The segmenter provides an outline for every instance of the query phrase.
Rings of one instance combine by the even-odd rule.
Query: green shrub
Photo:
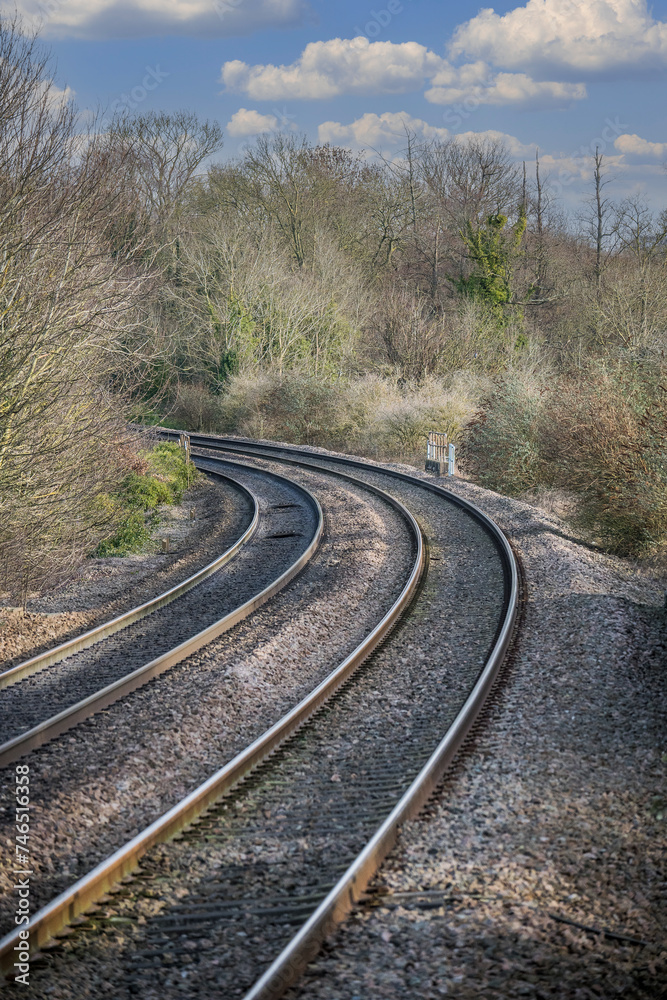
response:
[[[133,510],[154,510],[159,504],[172,502],[172,491],[165,481],[159,480],[148,474],[140,475],[132,472],[127,475],[123,484],[124,501],[127,508]]]
[[[179,502],[183,492],[191,484],[196,473],[192,466],[188,467],[184,459],[183,451],[177,444],[169,442],[159,442],[148,455],[149,466],[156,476],[165,477],[166,484],[171,492],[171,499],[163,502]]]
[[[142,551],[149,543],[151,539],[151,531],[154,526],[152,519],[147,520],[143,513],[138,511],[126,515],[122,518],[115,534],[110,538],[102,540],[98,545],[94,554],[99,557],[122,556]]]
[[[143,551],[150,543],[152,533],[160,522],[157,510],[160,505],[180,502],[183,492],[193,480],[193,469],[187,467],[182,451],[177,444],[161,442],[145,455],[149,472],[144,473],[130,472],[125,476],[116,494],[111,497],[105,495],[100,497],[100,504],[116,508],[116,531],[112,536],[101,541],[94,552],[98,556],[122,556]]]

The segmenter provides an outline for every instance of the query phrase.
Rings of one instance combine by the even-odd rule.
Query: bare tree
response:
[[[657,217],[641,198],[626,199],[619,207],[614,222],[616,253],[609,267],[604,296],[598,297],[597,311],[604,328],[614,341],[619,340],[626,348],[664,350],[667,345],[667,295],[664,287],[667,274],[667,213]]]
[[[260,208],[264,216],[276,225],[297,266],[302,267],[306,261],[308,254],[305,226],[308,186],[307,169],[310,153],[306,138],[288,134],[278,133],[270,136],[260,136],[254,145],[246,153],[243,165],[243,175],[244,181],[242,197],[246,203]]]
[[[411,288],[398,287],[394,284],[381,298],[371,324],[371,328],[384,348],[388,362],[401,379],[420,382],[430,373],[436,371],[442,351],[444,338],[442,322],[433,315],[432,304],[423,297],[415,296]]]
[[[458,230],[465,222],[478,223],[490,215],[505,211],[518,203],[521,193],[518,167],[513,163],[508,149],[501,140],[473,136],[462,140],[457,138],[436,141],[426,148],[423,155],[423,179],[442,207],[443,212]]]
[[[147,211],[153,220],[163,229],[168,226],[182,204],[187,191],[197,170],[206,159],[221,149],[223,142],[222,130],[217,122],[201,121],[194,112],[180,111],[175,113],[151,112],[135,116],[125,115],[113,121],[109,131],[109,141],[112,145],[131,152],[135,166],[135,180],[143,195]]]
[[[535,294],[537,298],[541,297],[546,280],[547,268],[547,258],[545,238],[544,215],[544,198],[543,183],[540,174],[539,149],[536,149],[535,160],[535,216],[537,241],[536,246],[536,273]]]
[[[611,200],[605,195],[604,191],[610,180],[605,176],[603,155],[596,146],[593,171],[594,191],[592,202],[593,213],[589,225],[594,247],[594,267],[593,271],[597,296],[600,298],[602,290],[602,279],[607,262],[615,248],[616,222],[616,210]]]
[[[133,309],[144,280],[137,261],[142,251],[135,240],[132,245],[111,241],[109,223],[125,197],[111,162],[101,153],[95,138],[76,133],[76,113],[48,73],[48,61],[35,40],[22,34],[19,23],[0,22],[0,348],[0,554],[11,555],[25,595],[32,571],[54,563],[53,553],[80,552],[82,542],[109,515],[96,506],[98,496],[117,475],[119,461],[109,458],[122,434],[118,401],[109,393],[112,380],[121,381],[129,352],[124,337],[134,325]]]
[[[450,275],[464,276],[467,265],[466,249],[460,235],[470,225],[477,227],[485,224],[489,217],[515,208],[522,198],[519,172],[504,144],[494,139],[471,137],[462,139],[456,138],[434,141],[423,148],[420,160],[420,178],[428,196],[424,202],[424,229],[429,234],[427,254],[431,272],[431,288],[435,292],[441,278],[451,280]]]

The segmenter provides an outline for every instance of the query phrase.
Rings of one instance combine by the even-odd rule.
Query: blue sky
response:
[[[667,63],[667,0],[649,6],[641,0],[526,0],[525,5],[505,3],[486,9],[470,3],[448,4],[432,0],[379,0],[375,3],[313,0],[40,0],[18,0],[24,17],[43,19],[42,36],[56,56],[58,84],[71,87],[80,108],[176,109],[186,107],[220,122],[226,134],[222,157],[236,155],[258,132],[287,128],[305,132],[310,139],[394,155],[400,151],[404,123],[421,140],[490,130],[503,135],[516,159],[532,159],[539,145],[543,166],[566,205],[573,208],[589,184],[591,155],[597,143],[606,157],[612,196],[643,195],[659,210],[667,206],[665,87]]]

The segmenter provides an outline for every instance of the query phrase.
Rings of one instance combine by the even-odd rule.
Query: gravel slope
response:
[[[666,996],[664,877],[665,754],[664,731],[666,621],[662,587],[638,573],[631,564],[596,553],[569,537],[567,526],[538,509],[458,481],[444,482],[492,515],[511,536],[525,566],[528,588],[524,628],[512,661],[482,724],[428,812],[405,828],[401,842],[382,871],[368,903],[333,938],[289,1000],[355,1000],[452,997],[467,998],[657,998]],[[242,645],[243,659],[232,672],[252,696],[265,689],[268,701],[290,670],[275,669],[272,651],[267,658]],[[250,732],[248,720],[237,714],[238,736]],[[317,631],[306,651],[317,659],[319,635]],[[587,932],[576,925],[607,930],[607,935]],[[641,946],[609,935],[642,939]],[[99,995],[114,994],[98,981]]]
[[[306,493],[281,479],[257,474],[239,467],[235,473],[239,481],[250,487],[259,499],[260,521],[257,530],[232,560],[176,600],[86,648],[0,691],[0,739],[2,743],[22,734],[169,651],[215,623],[253,597],[280,576],[306,549],[315,533],[318,519]],[[252,511],[248,496],[240,494],[235,501],[245,512],[246,524],[250,523]]]

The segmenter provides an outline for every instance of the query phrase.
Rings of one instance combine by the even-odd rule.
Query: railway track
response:
[[[230,486],[248,507],[248,513],[241,533],[224,552],[199,570],[162,593],[125,612],[74,637],[6,669],[0,671],[0,690],[10,686],[108,637],[177,599],[231,560],[253,535],[259,522],[259,502],[252,492],[222,473],[211,473],[212,477]]]
[[[322,512],[312,493],[274,474],[243,471],[246,478],[262,481],[264,512],[260,531],[259,501],[253,492],[240,482],[235,484],[249,508],[249,524],[241,536],[225,553],[170,591],[83,635],[12,668],[0,675],[0,767],[5,766],[83,721],[158,676],[251,613],[290,582],[315,553],[323,530]],[[240,581],[235,561],[254,538],[256,551],[249,558],[263,569]],[[198,462],[209,474],[229,481],[228,475],[204,462]],[[236,463],[228,462],[226,468],[239,470]],[[176,611],[168,606],[177,600]]]
[[[516,567],[504,536],[479,512],[431,484],[362,463],[348,463],[367,485],[400,485],[427,525],[434,563],[427,579],[418,587],[424,555],[418,528],[415,533],[415,563],[401,597],[373,633],[310,697],[169,814],[43,912],[32,925],[37,948],[127,874],[139,871],[116,914],[89,917],[78,936],[83,948],[95,951],[95,930],[107,920],[120,919],[133,928],[128,948],[105,941],[115,973],[118,997],[158,987],[167,996],[176,973],[181,997],[187,979],[187,995],[267,997],[279,995],[298,973],[331,926],[349,910],[396,839],[400,826],[427,799],[473,722],[494,679],[510,636],[516,605]],[[340,472],[341,459],[247,446],[255,461],[280,460]],[[184,830],[183,839],[165,846],[154,846]],[[5,960],[12,947],[11,935],[0,944]],[[193,444],[224,445],[193,437]],[[480,596],[484,583],[490,585],[488,596]]]

